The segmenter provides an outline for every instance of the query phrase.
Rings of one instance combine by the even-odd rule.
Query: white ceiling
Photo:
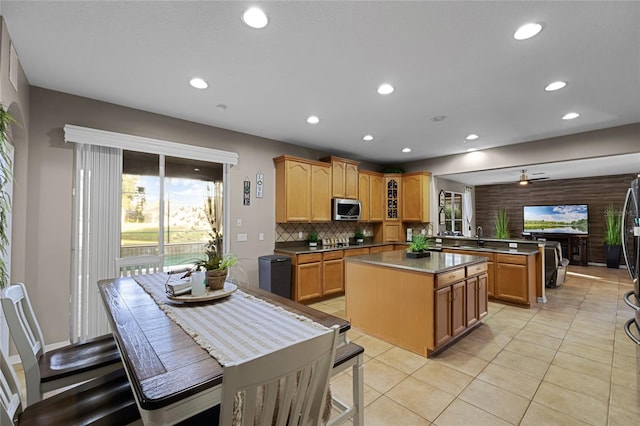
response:
[[[640,1],[445,1],[400,2],[392,1],[186,2],[12,1],[2,0],[0,8],[30,84],[201,123],[309,147],[358,160],[389,164],[460,153],[472,146],[482,149],[640,122]],[[271,21],[264,30],[245,27],[240,17],[248,5],[259,4]],[[544,30],[534,39],[518,42],[511,36],[519,25],[532,21],[543,22]],[[207,91],[192,89],[187,82],[195,75],[210,82]],[[556,79],[569,81],[567,88],[549,94],[542,89]],[[385,81],[394,85],[397,91],[387,97],[376,94],[376,87]],[[565,121],[560,118],[570,110],[582,114],[577,120]],[[479,141],[464,144],[465,135],[479,133]],[[319,115],[318,125],[306,124],[307,115]],[[375,136],[374,142],[363,142],[362,136],[369,133]],[[445,121],[433,122],[432,116],[447,115]],[[402,147],[412,147],[411,154],[400,153]],[[215,107],[221,103],[228,107],[224,112]]]

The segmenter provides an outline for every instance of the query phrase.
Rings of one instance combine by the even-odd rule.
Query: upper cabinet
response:
[[[368,222],[379,222],[383,220],[384,214],[383,189],[383,175],[379,173],[367,171],[360,171],[358,176],[359,186],[359,197],[362,206],[361,211],[361,221]]]
[[[322,158],[321,161],[330,162],[332,170],[332,197],[337,198],[358,199],[358,187],[359,183],[358,174],[358,162],[351,160],[333,156]]]
[[[329,164],[287,156],[281,156],[274,159],[276,170],[276,223],[292,222],[331,221],[331,168]]]
[[[402,205],[402,220],[414,222],[430,222],[430,212],[429,199],[431,174],[428,172],[416,172],[414,173],[407,173],[402,175],[402,195],[401,199]]]

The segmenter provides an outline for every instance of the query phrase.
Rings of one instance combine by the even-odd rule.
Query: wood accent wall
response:
[[[495,237],[494,213],[501,208],[506,208],[509,218],[509,225],[510,237],[516,239],[522,238],[521,234],[523,229],[523,205],[587,204],[589,211],[589,235],[587,251],[587,262],[605,263],[602,243],[605,225],[604,211],[610,202],[617,208],[622,209],[627,190],[636,174],[619,175],[548,181],[535,181],[526,186],[522,186],[516,183],[508,184],[475,186],[475,209],[476,225],[483,227],[484,237]]]

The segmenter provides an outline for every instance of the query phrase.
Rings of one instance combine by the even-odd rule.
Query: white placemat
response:
[[[224,366],[236,364],[274,351],[320,334],[328,329],[327,328],[303,316],[291,312],[238,290],[228,297],[207,303],[174,305],[165,295],[165,285],[169,280],[176,281],[180,278],[163,273],[133,277],[152,297],[161,309],[197,342]]]

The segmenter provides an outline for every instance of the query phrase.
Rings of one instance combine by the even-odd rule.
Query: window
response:
[[[463,234],[462,201],[462,193],[450,192],[445,191],[445,205],[444,209],[445,215],[445,229],[450,232]]]
[[[223,173],[222,164],[129,151],[124,151],[123,157],[121,230],[120,257],[154,254],[164,254],[164,268],[172,269],[182,266],[187,266],[204,257],[204,246],[214,225],[222,230]]]

